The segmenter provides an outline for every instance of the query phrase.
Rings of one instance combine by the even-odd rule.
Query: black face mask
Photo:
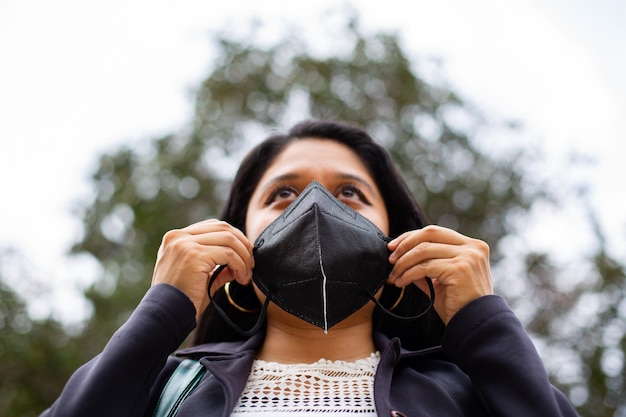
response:
[[[262,323],[268,303],[272,301],[287,312],[326,331],[358,310],[372,300],[386,312],[398,318],[381,306],[375,296],[387,279],[393,266],[387,261],[390,253],[387,247],[389,239],[369,220],[337,199],[315,180],[288,206],[286,210],[263,231],[255,241],[253,253],[255,264],[252,280],[267,297],[256,326],[247,332],[236,326],[219,306],[215,305],[217,310],[234,329],[245,335],[255,333]],[[221,267],[211,277],[209,288],[221,270]],[[431,288],[431,307],[435,292]]]

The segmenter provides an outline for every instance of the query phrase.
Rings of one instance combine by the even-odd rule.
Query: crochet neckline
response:
[[[330,360],[323,358],[311,363],[300,362],[296,363],[290,363],[274,361],[269,361],[262,359],[255,359],[254,361],[255,365],[261,365],[268,366],[268,365],[281,367],[304,366],[304,367],[316,365],[320,365],[324,366],[329,365],[335,365],[340,366],[344,365],[348,366],[353,365],[357,365],[361,366],[369,364],[373,361],[377,363],[380,359],[380,352],[376,351],[371,353],[369,356],[350,361],[342,360]]]
[[[275,413],[295,413],[299,415],[315,415],[331,411],[336,415],[359,413],[363,416],[375,415],[375,408],[373,394],[374,378],[380,358],[380,352],[374,352],[368,357],[351,361],[321,359],[313,363],[303,363],[289,364],[259,359],[254,361],[247,383],[234,409],[234,415],[271,415]]]

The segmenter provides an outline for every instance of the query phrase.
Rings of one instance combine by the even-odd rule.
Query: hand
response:
[[[167,283],[176,287],[185,293],[193,303],[196,309],[197,317],[205,310],[209,303],[207,291],[208,281],[213,271],[220,265],[228,265],[217,278],[211,289],[212,293],[229,281],[236,280],[243,285],[247,285],[251,282],[253,263],[252,251],[253,245],[242,232],[225,222],[212,219],[193,224],[183,229],[171,230],[165,234],[158,252],[155,268],[153,273],[152,284]]]
[[[413,283],[428,295],[429,291],[424,278],[431,277],[435,290],[435,309],[446,325],[459,310],[474,299],[493,293],[489,260],[489,247],[485,242],[467,237],[452,230],[437,226],[428,226],[422,229],[406,232],[390,242],[387,247],[392,251],[389,260],[394,266],[387,281],[399,287],[405,287]]]

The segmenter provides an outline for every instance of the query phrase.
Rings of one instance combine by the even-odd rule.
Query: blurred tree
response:
[[[427,72],[425,62],[412,62],[403,49],[399,37],[387,33],[363,34],[354,15],[349,16],[347,25],[332,35],[333,50],[323,54],[309,52],[313,49],[295,32],[268,46],[242,39],[258,39],[255,32],[239,37],[226,33],[216,36],[217,55],[211,72],[197,92],[193,123],[180,132],[103,155],[94,174],[95,200],[81,209],[85,237],[72,249],[76,253],[90,253],[101,262],[103,275],[86,294],[95,307],[94,316],[79,339],[82,357],[98,353],[116,328],[126,319],[149,285],[152,269],[161,237],[169,229],[182,227],[218,213],[235,167],[245,150],[265,137],[271,129],[284,129],[296,121],[311,117],[348,120],[366,128],[391,151],[418,200],[434,222],[490,243],[495,270],[507,273],[503,260],[507,257],[505,240],[516,233],[516,226],[536,201],[549,199],[552,191],[543,184],[534,184],[526,174],[533,153],[498,143],[506,152],[492,153],[480,138],[504,128],[493,125],[440,80],[438,67]],[[514,307],[524,308],[526,322],[544,351],[559,351],[574,359],[571,373],[564,376],[560,369],[552,369],[557,383],[571,396],[585,416],[610,417],[624,404],[624,299],[623,266],[608,257],[601,247],[589,274],[595,274],[592,287],[586,282],[564,287],[553,280],[556,270],[547,254],[515,253],[514,257],[527,260],[523,270],[503,281],[498,291],[507,295],[507,283],[516,282],[524,288],[509,297]],[[592,293],[585,299],[602,300],[601,314],[584,327],[565,323],[580,310],[582,294]],[[607,335],[603,325],[616,330],[616,335]]]
[[[571,331],[563,338],[565,343],[580,355],[582,366],[582,377],[574,386],[586,399],[579,409],[587,416],[626,416],[626,367],[625,363],[626,343],[626,267],[609,254],[604,242],[593,258],[594,273],[590,276],[589,289],[566,317],[573,321],[584,315],[588,316],[583,326],[578,326],[580,331]],[[590,307],[594,307],[594,313],[589,315]]]
[[[551,369],[556,382],[566,390],[582,416],[608,416],[621,417],[626,416],[626,266],[611,255],[606,241],[593,213],[589,213],[589,223],[593,226],[598,242],[597,248],[586,262],[578,265],[583,279],[569,291],[563,291],[558,284],[564,274],[556,270],[549,260],[528,256],[527,262],[531,287],[530,297],[539,299],[528,329],[543,338],[548,347],[547,359],[554,358]]]
[[[0,339],[0,415],[27,417],[36,416],[58,396],[59,388],[63,386],[71,373],[85,357],[80,355],[75,342],[58,323],[51,319],[41,320],[34,320],[29,317],[24,299],[17,294],[14,289],[7,284],[9,278],[27,281],[33,278],[26,275],[23,260],[17,251],[4,248],[0,253],[0,331],[2,335]],[[11,276],[11,271],[18,271],[20,276]]]
[[[97,320],[87,330],[91,343],[100,346],[130,313],[148,284],[160,239],[167,230],[187,225],[218,213],[237,162],[245,150],[266,136],[269,129],[285,128],[294,121],[312,117],[348,120],[366,128],[391,151],[418,199],[435,222],[485,240],[492,246],[494,259],[499,260],[498,241],[511,232],[510,213],[528,209],[538,193],[523,185],[520,163],[526,156],[522,151],[503,160],[492,157],[471,141],[466,130],[479,130],[485,123],[481,116],[443,84],[429,83],[419,75],[401,47],[397,37],[389,34],[364,35],[359,31],[356,19],[352,19],[337,37],[342,41],[328,57],[308,54],[304,41],[292,34],[273,45],[261,46],[226,35],[217,36],[218,54],[211,73],[197,93],[193,124],[186,131],[154,140],[142,147],[121,149],[113,154],[103,155],[93,178],[97,195],[95,201],[82,212],[85,228],[84,239],[74,247],[74,252],[88,252],[101,261],[105,274],[88,294],[95,306]],[[254,32],[246,39],[256,39]]]
[[[295,35],[273,45],[264,47],[226,35],[218,36],[219,53],[212,72],[198,91],[193,124],[188,131],[155,140],[144,150],[123,149],[113,155],[104,155],[95,178],[99,198],[85,213],[86,235],[74,250],[90,252],[104,263],[105,277],[89,295],[96,305],[97,320],[89,330],[95,351],[130,312],[146,287],[134,285],[139,281],[147,284],[160,238],[167,229],[182,226],[217,213],[235,161],[241,157],[241,149],[246,149],[264,136],[268,128],[286,127],[291,121],[311,117],[349,120],[364,126],[390,149],[417,197],[434,221],[487,241],[491,245],[495,264],[502,258],[499,242],[515,230],[511,218],[527,211],[533,202],[546,196],[525,182],[523,165],[530,155],[521,151],[499,160],[482,149],[470,136],[486,126],[480,115],[443,84],[427,82],[404,53],[397,37],[389,34],[362,35],[355,19],[339,37],[338,48],[326,57],[308,54],[304,41]],[[581,293],[582,286],[565,291],[549,279],[552,275],[549,257],[528,253],[529,292],[535,300],[528,327],[548,342],[554,331],[551,326],[567,316]],[[605,383],[603,368],[596,366],[591,372],[599,382]],[[593,378],[588,388],[589,395],[607,390],[601,384],[592,388]]]

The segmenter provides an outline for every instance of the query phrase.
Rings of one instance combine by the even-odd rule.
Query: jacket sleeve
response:
[[[451,359],[469,376],[482,398],[491,415],[495,417],[560,416],[577,416],[576,412],[564,395],[551,385],[542,362],[532,342],[520,322],[503,299],[498,296],[486,296],[473,301],[456,314],[449,323],[443,341],[444,349]]]
[[[174,287],[166,284],[160,284],[150,289],[126,323],[117,330],[100,354],[77,370],[70,378],[59,397],[51,407],[43,413],[41,417],[115,416],[119,417],[142,416],[148,404],[153,402],[150,393],[157,380],[164,379],[158,376],[164,368],[169,355],[180,345],[195,326],[195,308],[186,295]]]

